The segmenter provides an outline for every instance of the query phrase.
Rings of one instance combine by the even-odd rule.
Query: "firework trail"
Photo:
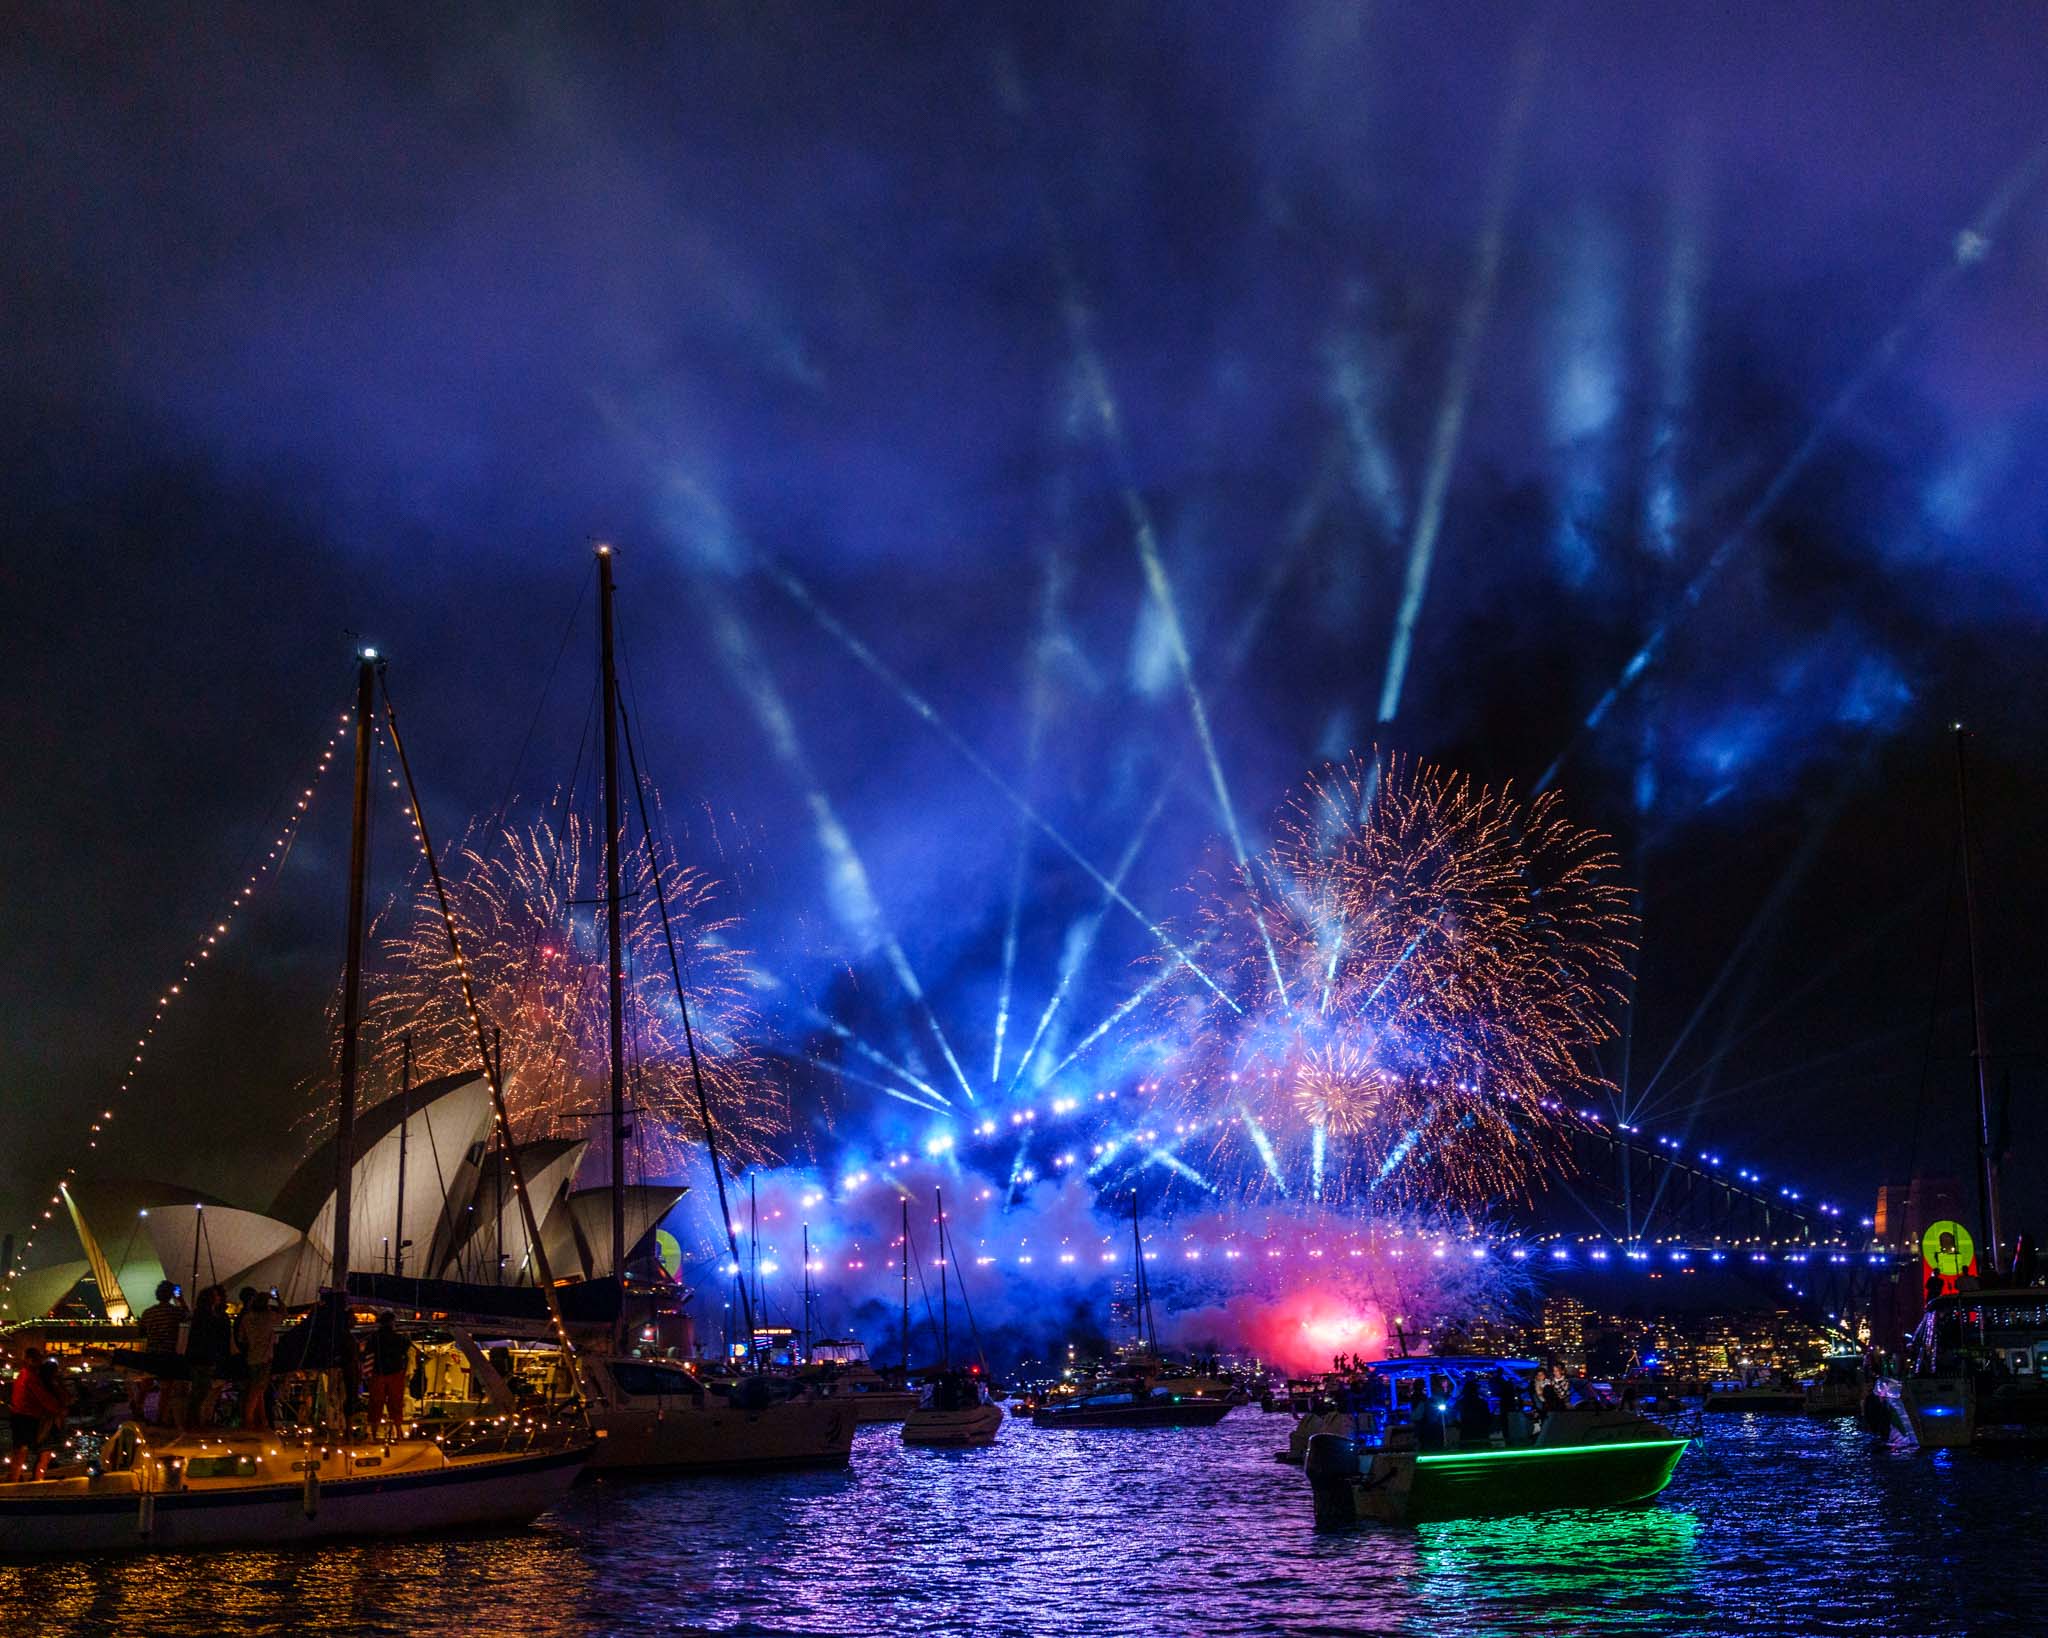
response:
[[[506,1094],[519,1139],[598,1136],[608,1080],[608,1011],[601,846],[594,826],[573,815],[559,828],[545,820],[473,833],[459,849],[453,910],[485,1022],[501,1030]],[[759,1034],[748,999],[747,958],[730,942],[737,919],[720,911],[716,883],[662,848],[661,867],[701,1061],[729,1164],[741,1167],[767,1159],[788,1127],[786,1097],[752,1044]],[[680,1176],[701,1154],[702,1135],[660,922],[643,855],[635,848],[622,892],[629,1098],[642,1117],[634,1122],[635,1165],[648,1178]],[[387,1051],[410,1034],[416,1079],[475,1066],[475,1042],[435,903],[424,893],[381,916],[367,1017]]]
[[[1591,1062],[1595,1048],[1612,1037],[1636,920],[1606,837],[1569,824],[1553,792],[1528,805],[1443,768],[1375,753],[1311,777],[1284,809],[1275,845],[1242,868],[1214,871],[1196,881],[1204,962],[1233,1005],[1185,982],[1163,989],[1149,1022],[1157,1062],[1155,1116],[1172,1119],[1180,1158],[1247,1198],[1281,1195],[1384,1208],[1402,1206],[1469,1215],[1492,1202],[1532,1196],[1548,1166],[1563,1159],[1559,1107],[1607,1089]]]

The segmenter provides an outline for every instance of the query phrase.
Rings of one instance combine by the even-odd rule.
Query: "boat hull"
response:
[[[1335,1524],[1366,1520],[1406,1525],[1461,1518],[1511,1516],[1567,1509],[1613,1508],[1645,1502],[1665,1489],[1688,1440],[1668,1438],[1436,1453],[1357,1451],[1349,1439],[1325,1433],[1313,1440],[1307,1462],[1318,1523]]]
[[[1033,1425],[1043,1428],[1180,1427],[1208,1427],[1220,1422],[1232,1407],[1220,1401],[1184,1400],[1105,1407],[1067,1406],[1041,1409],[1032,1414]]]
[[[1963,1448],[1975,1441],[1975,1398],[1968,1379],[1958,1376],[1883,1378],[1873,1390],[1890,1414],[1893,1429],[1922,1448],[1935,1449]]]
[[[670,1405],[661,1409],[607,1408],[592,1415],[600,1439],[589,1469],[594,1474],[725,1473],[835,1467],[849,1462],[857,1418],[853,1407],[836,1399],[788,1401],[748,1411],[718,1404],[703,1407]]]
[[[1001,1408],[993,1404],[983,1404],[962,1410],[946,1411],[917,1409],[903,1421],[902,1439],[906,1446],[955,1448],[993,1445],[1002,1421]]]
[[[45,1556],[214,1547],[278,1547],[355,1538],[389,1537],[524,1526],[563,1499],[590,1455],[588,1444],[533,1455],[454,1460],[432,1471],[368,1474],[306,1486],[303,1481],[143,1493],[133,1473],[0,1486],[0,1555]]]

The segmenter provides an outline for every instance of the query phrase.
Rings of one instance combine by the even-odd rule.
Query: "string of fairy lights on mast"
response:
[[[354,721],[353,708],[342,711],[309,776],[292,797],[281,828],[268,840],[264,855],[234,889],[224,908],[208,922],[177,969],[176,979],[161,990],[146,1025],[137,1036],[116,1085],[87,1126],[85,1148],[96,1151],[100,1137],[116,1118],[118,1102],[133,1090],[147,1063],[148,1053],[171,1008],[184,997],[260,889],[275,878],[310,813],[315,797]],[[67,1166],[47,1202],[32,1219],[19,1251],[0,1283],[0,1312],[9,1311],[15,1278],[22,1273],[43,1227],[53,1221],[66,1187],[78,1177],[78,1164]]]

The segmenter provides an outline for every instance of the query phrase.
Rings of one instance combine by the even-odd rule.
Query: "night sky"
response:
[[[1967,1166],[1968,1049],[1949,723],[1970,723],[1991,1043],[2012,1088],[2014,1221],[2043,1213],[2048,618],[2048,34],[2036,6],[1378,6],[1313,3],[1164,8],[803,6],[18,8],[0,53],[7,231],[0,239],[0,481],[6,645],[0,1216],[16,1227],[80,1147],[153,1003],[336,724],[359,638],[383,649],[437,831],[588,778],[590,541],[616,542],[631,699],[684,856],[719,875],[761,972],[764,1040],[802,1043],[811,1002],[936,1077],[943,1051],[885,955],[893,937],[985,1099],[1021,827],[989,769],[1107,871],[1163,796],[1125,889],[1168,918],[1228,830],[1181,676],[1186,654],[1237,822],[1257,847],[1290,787],[1323,759],[1381,744],[1529,790],[1553,771],[1575,818],[1612,833],[1642,894],[1644,952],[1627,1048],[1605,1062],[1644,1120],[1867,1209],[1883,1176]],[[346,810],[334,779],[285,867],[167,1029],[92,1169],[179,1179],[261,1206],[308,1140],[303,1099],[340,953]],[[1012,1009],[1035,1019],[1097,890],[1042,833],[1024,856]],[[910,1139],[924,1116],[853,1087],[797,1090],[801,1156]],[[1069,1046],[1142,981],[1148,935],[1113,912],[1058,1026]],[[384,808],[374,892],[403,889],[402,819]]]

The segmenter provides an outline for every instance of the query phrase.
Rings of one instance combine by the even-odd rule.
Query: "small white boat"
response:
[[[434,1439],[284,1443],[262,1432],[149,1440],[130,1423],[116,1439],[111,1461],[93,1470],[32,1482],[0,1484],[0,1555],[79,1555],[128,1550],[231,1546],[272,1547],[319,1541],[525,1525],[561,1500],[592,1453],[587,1435],[535,1449],[454,1455]]]
[[[970,1447],[993,1445],[1002,1422],[1002,1408],[991,1401],[986,1385],[984,1357],[983,1370],[953,1368],[950,1357],[950,1288],[957,1279],[965,1306],[966,1294],[964,1279],[953,1265],[941,1191],[935,1190],[935,1222],[938,1234],[941,1305],[938,1339],[944,1364],[940,1372],[928,1380],[916,1406],[904,1419],[902,1438],[905,1446]],[[907,1319],[907,1274],[909,1254],[908,1201],[904,1205],[903,1234]]]
[[[902,1438],[905,1445],[945,1447],[987,1446],[994,1443],[1003,1420],[1001,1408],[990,1400],[984,1381],[972,1371],[958,1370],[943,1372],[928,1384],[918,1405],[904,1421]]]

